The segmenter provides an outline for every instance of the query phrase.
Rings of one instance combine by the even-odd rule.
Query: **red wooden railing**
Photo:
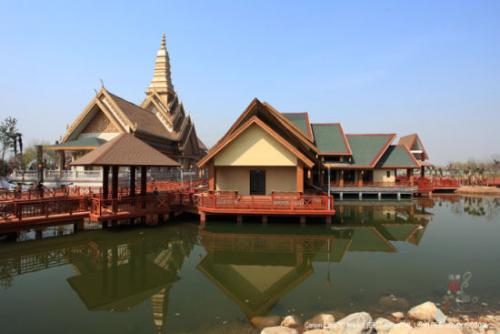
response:
[[[205,193],[198,195],[198,209],[203,210],[246,210],[258,212],[259,211],[284,211],[288,212],[301,211],[333,211],[333,196],[296,193],[277,193],[270,195],[239,195],[236,193],[226,193]]]
[[[70,216],[76,213],[85,212],[89,210],[88,202],[82,198],[46,198],[44,199],[35,199],[23,201],[19,200],[15,201],[5,201],[0,203],[0,215],[3,220],[16,219],[20,222],[24,219],[32,217],[43,217],[48,218],[55,215],[65,214]]]
[[[399,179],[395,182],[379,182],[369,181],[367,182],[365,181],[361,183],[356,182],[344,181],[343,186],[344,187],[362,187],[385,188],[400,188],[411,187],[415,185],[415,183],[412,184],[409,180],[403,180]],[[331,183],[331,187],[341,187],[341,185],[339,181],[335,181]]]

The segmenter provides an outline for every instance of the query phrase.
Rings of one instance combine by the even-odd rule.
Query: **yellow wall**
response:
[[[374,182],[394,183],[395,183],[395,174],[394,170],[386,170],[376,169],[375,171],[374,169],[373,176]],[[387,172],[390,172],[390,177],[387,177]]]
[[[258,126],[254,124],[247,129],[238,137],[214,157],[214,166],[297,166],[297,157],[276,140]]]
[[[215,178],[216,190],[238,191],[239,194],[248,195],[250,191],[250,170],[258,168],[252,167],[225,167],[219,166],[215,168]],[[266,171],[266,194],[270,194],[273,192],[293,192],[297,191],[296,176],[296,166],[292,167],[259,167],[258,169],[262,169]]]

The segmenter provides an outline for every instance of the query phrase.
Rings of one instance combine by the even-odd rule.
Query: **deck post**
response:
[[[415,185],[414,184],[414,180],[413,169],[407,169],[407,174],[410,187],[411,186]]]
[[[365,171],[361,170],[359,171],[358,172],[358,178],[357,183],[358,187],[363,187],[363,180],[364,172]]]
[[[339,195],[340,200],[342,201],[343,199],[343,192],[340,192]]]
[[[236,218],[237,224],[240,225],[243,223],[243,216],[241,215],[237,215]]]
[[[382,198],[382,196],[381,192],[378,192],[377,197],[378,195],[378,197],[379,202]]]
[[[358,194],[359,200],[362,200],[363,198],[363,193],[360,191]]]
[[[332,216],[326,216],[325,219],[325,223],[328,225],[332,224]]]
[[[105,200],[108,196],[109,192],[109,166],[102,166],[102,172],[103,180],[102,185],[103,193],[103,197]]]
[[[331,210],[331,171],[329,167],[328,168],[328,179],[327,177],[328,183],[328,210]]]
[[[342,188],[344,187],[344,170],[340,170],[339,183],[339,187]]]
[[[201,211],[200,213],[199,211],[200,221],[200,227],[203,227],[204,228],[206,221],[206,213]]]
[[[398,201],[401,200],[401,194],[399,191],[397,194],[397,199]]]
[[[142,208],[145,208],[146,206],[146,201],[145,196],[147,192],[147,168],[148,167],[144,166],[139,167],[142,169],[140,170],[141,176],[141,180],[140,178],[141,185],[140,192],[142,199],[142,205],[141,203]]]

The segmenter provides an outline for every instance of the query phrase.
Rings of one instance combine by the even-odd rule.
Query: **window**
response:
[[[265,170],[250,170],[250,194],[253,195],[265,195],[266,193],[265,185],[266,181],[265,176]]]

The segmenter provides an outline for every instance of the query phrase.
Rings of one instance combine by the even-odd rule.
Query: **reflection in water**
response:
[[[284,297],[304,286],[316,276],[326,274],[326,287],[338,294],[340,290],[356,295],[355,288],[345,285],[347,280],[353,280],[353,286],[367,280],[356,276],[357,271],[347,266],[347,272],[333,283],[330,274],[330,264],[354,263],[354,267],[372,265],[364,260],[371,255],[382,255],[376,261],[383,261],[387,258],[383,253],[398,253],[404,263],[408,259],[398,252],[407,245],[420,246],[431,220],[435,220],[436,208],[448,208],[446,213],[474,215],[480,214],[488,218],[498,215],[499,202],[495,199],[436,197],[431,199],[403,202],[343,202],[335,204],[338,214],[330,227],[324,224],[311,224],[304,226],[294,223],[244,224],[240,226],[230,222],[209,222],[201,232],[195,224],[182,224],[154,229],[99,231],[18,243],[5,243],[0,246],[0,283],[4,290],[15,289],[17,276],[40,272],[59,267],[70,268],[71,273],[64,279],[88,311],[127,312],[149,302],[148,321],[153,322],[158,334],[166,331],[168,309],[181,303],[190,303],[192,285],[177,290],[175,303],[171,301],[173,289],[197,275],[203,282],[193,279],[207,289],[213,288],[217,295],[211,295],[213,305],[220,305],[224,295],[247,317],[271,313]],[[429,266],[429,259],[437,254],[432,252],[412,259],[425,262],[427,277],[431,285],[442,276],[441,272]],[[413,268],[405,265],[404,271],[391,273],[395,278],[386,285],[407,286],[403,272]],[[309,291],[301,293],[301,298],[307,299]],[[467,270],[454,266],[451,270]],[[36,300],[41,306],[46,301]],[[426,292],[435,288],[426,286]],[[448,230],[441,235],[448,237]],[[437,278],[431,277],[435,270]]]
[[[408,203],[398,206],[385,203],[375,206],[371,204],[362,206],[358,201],[352,204],[346,203],[337,207],[343,218],[341,224],[329,227],[312,225],[304,228],[296,225],[242,226],[223,224],[209,224],[201,233],[201,243],[208,253],[197,267],[202,273],[240,307],[248,317],[267,314],[283,296],[295,288],[314,272],[313,263],[324,262],[330,263],[341,262],[347,252],[397,252],[391,241],[401,241],[419,244],[429,220],[429,215],[425,210]]]

